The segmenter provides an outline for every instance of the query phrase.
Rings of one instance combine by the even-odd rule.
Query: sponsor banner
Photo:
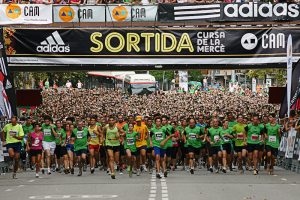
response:
[[[253,64],[286,63],[286,52],[287,40],[290,33],[293,37],[294,42],[293,49],[293,61],[299,59],[300,53],[300,28],[282,28],[176,28],[168,28],[154,29],[150,28],[104,29],[31,29],[22,28],[10,29],[5,28],[5,37],[7,53],[10,59],[10,63],[42,63],[65,64],[157,64],[209,64],[213,65],[218,64]]]
[[[53,21],[56,22],[105,22],[105,6],[84,5],[75,5],[69,6],[71,5],[66,5],[60,6],[62,5],[54,5],[53,8]]]
[[[135,22],[142,21],[156,21],[157,13],[157,6],[155,5],[108,5],[110,6],[106,6],[106,21],[109,22],[114,22],[131,21]]]
[[[17,24],[51,24],[52,22],[52,5],[34,4],[0,4],[0,25]]]
[[[269,2],[268,3],[254,2],[250,2],[248,3],[226,3],[196,4],[159,4],[158,9],[158,19],[160,22],[179,21],[188,21],[192,20],[214,22],[214,21],[218,22],[223,21],[227,22],[234,21],[232,22],[245,21],[293,21],[300,20],[299,9],[300,11],[300,4],[292,3],[279,3],[273,4]]]

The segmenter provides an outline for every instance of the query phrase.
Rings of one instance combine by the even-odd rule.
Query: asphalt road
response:
[[[16,200],[39,199],[95,199],[136,200],[199,200],[203,199],[220,200],[300,200],[300,175],[292,172],[277,168],[274,175],[268,175],[265,171],[254,177],[251,172],[241,175],[236,172],[223,173],[217,174],[208,172],[204,169],[195,171],[194,176],[187,172],[178,170],[169,174],[168,178],[159,180],[155,178],[155,174],[143,173],[139,178],[135,175],[130,179],[127,174],[118,175],[114,181],[105,172],[97,170],[93,176],[86,171],[81,178],[74,175],[67,175],[54,173],[50,175],[43,175],[37,180],[34,172],[28,172],[18,173],[18,180],[13,180],[10,173],[0,176],[0,200]]]

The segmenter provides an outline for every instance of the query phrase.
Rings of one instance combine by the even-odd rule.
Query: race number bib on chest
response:
[[[252,134],[251,139],[253,141],[257,141],[259,138],[259,136],[255,134]]]
[[[229,140],[230,139],[226,136],[224,136],[223,139],[224,142],[228,142]]]
[[[197,136],[197,134],[195,133],[190,133],[189,135],[189,139],[194,140],[196,140]]]
[[[134,145],[134,139],[132,138],[127,138],[127,145]]]
[[[82,139],[83,137],[83,131],[78,131],[77,133],[77,137],[78,139]]]
[[[32,146],[39,146],[40,141],[39,138],[35,138],[34,143],[33,142]]]
[[[214,137],[214,141],[219,141],[220,140],[220,136],[219,135],[215,135]]]
[[[157,132],[156,134],[155,132],[155,139],[158,141],[163,139],[163,134],[161,132]]]
[[[244,139],[244,137],[243,133],[238,133],[237,135],[237,139],[240,140]]]
[[[276,136],[269,136],[268,139],[269,137],[269,142],[273,142],[272,143],[276,142]]]
[[[91,133],[90,136],[91,134],[91,138],[96,138],[97,137],[95,133]]]
[[[10,130],[9,133],[10,136],[15,136],[19,133],[18,132],[14,130]]]
[[[51,136],[51,130],[49,129],[44,129],[44,136]]]

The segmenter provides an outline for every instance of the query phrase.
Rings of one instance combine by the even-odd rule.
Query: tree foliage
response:
[[[285,85],[286,81],[286,70],[284,69],[262,69],[260,70],[249,70],[247,74],[248,77],[251,78],[265,79],[267,75],[272,76],[276,81],[279,87]]]

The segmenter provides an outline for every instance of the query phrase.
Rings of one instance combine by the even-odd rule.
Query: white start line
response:
[[[30,196],[29,199],[37,199],[41,200],[48,199],[109,199],[116,198],[119,196],[117,195],[47,195],[43,196]]]

